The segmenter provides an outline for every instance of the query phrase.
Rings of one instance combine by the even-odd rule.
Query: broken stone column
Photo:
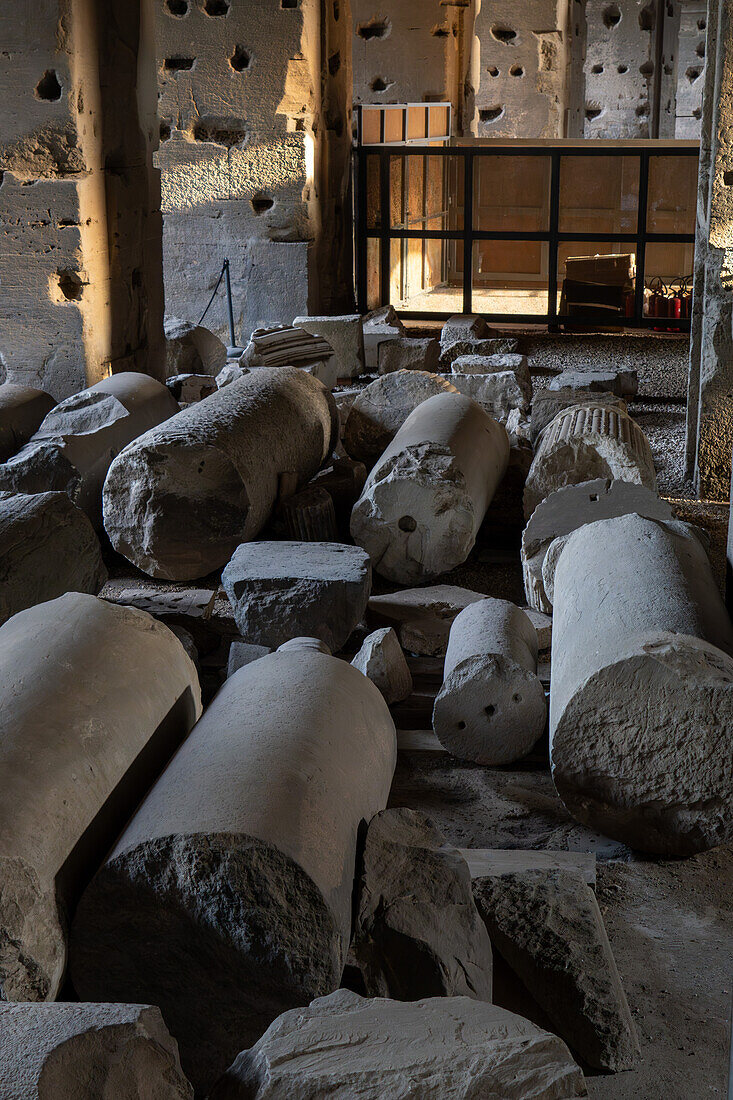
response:
[[[410,1003],[382,998],[365,999],[344,988],[278,1018],[252,1048],[241,1052],[211,1093],[209,1100],[262,1100],[298,1097],[327,1097],[331,1100],[385,1100],[394,1097],[428,1097],[427,1087],[440,1098],[499,1097],[514,1100],[565,1100],[587,1096],[583,1075],[562,1040],[517,1015],[490,1004],[467,997],[432,997]]]
[[[411,673],[401,646],[394,630],[390,626],[376,630],[367,636],[351,664],[371,680],[378,688],[388,704],[404,701],[412,694],[413,684]]]
[[[631,514],[583,526],[568,536],[555,570],[550,727],[550,752],[553,778],[560,797],[577,820],[635,848],[665,856],[685,856],[729,840],[733,834],[733,763],[723,733],[733,722],[733,628],[716,585],[707,555],[696,535],[684,523],[656,521]]]
[[[492,1001],[492,946],[473,899],[469,867],[458,851],[449,845],[427,815],[407,808],[394,808],[376,814],[367,827],[362,863],[357,881],[357,902],[352,952],[359,965],[368,995],[411,1001],[433,996],[467,996]]]
[[[112,998],[157,1003],[180,1046],[183,1068],[204,1095],[243,1046],[255,1041],[279,1013],[335,989],[339,984],[351,930],[351,909],[358,831],[386,803],[396,762],[396,729],[378,689],[347,663],[299,641],[248,665],[231,676],[141,806],[79,904],[73,930],[72,973],[76,990],[84,999]]]
[[[601,478],[607,478],[639,484],[656,491],[656,477],[652,455],[647,438],[632,418],[620,409],[600,404],[586,404],[569,407],[558,413],[544,431],[528,474],[524,494],[525,518],[529,518],[534,508],[552,492],[566,485]]]
[[[111,376],[61,402],[50,412],[27,444],[0,468],[0,490],[22,493],[38,493],[53,490],[64,491],[88,515],[95,527],[101,527],[102,487],[111,462],[120,451],[135,438],[178,412],[178,404],[165,386],[153,378],[138,373],[129,372]]]
[[[178,414],[174,420],[145,434],[113,462],[104,487],[104,523],[114,548],[151,576],[172,580],[195,579],[225,565],[238,545],[255,537],[267,521],[276,502],[309,480],[331,453],[339,430],[335,403],[321,383],[295,367],[256,370]]]
[[[11,383],[4,383],[0,388],[0,463],[4,462],[19,450],[33,435],[45,417],[56,404],[53,398],[42,390]]]
[[[354,540],[368,551],[374,569],[386,578],[406,585],[446,572],[465,561],[472,548],[482,520],[508,465],[509,445],[506,431],[474,402],[462,394],[444,393],[428,399],[412,412],[373,469],[352,514],[351,531]]]
[[[458,392],[451,382],[437,375],[422,370],[400,370],[382,376],[369,384],[357,395],[350,408],[346,420],[343,435],[344,448],[350,456],[371,466],[383,453],[414,409],[429,398],[439,393]]]
[[[0,989],[3,1000],[51,1000],[58,994],[66,967],[66,924],[80,889],[98,864],[160,768],[194,724],[201,710],[197,671],[175,635],[144,612],[117,606],[84,594],[71,593],[19,613],[0,628],[0,685],[3,701],[0,728],[0,936],[4,945],[0,961]]]
[[[454,755],[484,765],[509,764],[525,755],[544,733],[547,715],[544,690],[537,676],[538,639],[536,629],[525,613],[508,601],[490,598],[468,605],[455,619],[451,627],[445,662],[443,685],[436,698],[433,714],[433,728],[442,745]]]
[[[543,579],[543,567],[549,547],[556,538],[568,534],[587,523],[631,513],[636,513],[651,519],[672,520],[674,516],[671,507],[651,490],[629,482],[600,478],[560,488],[549,495],[535,508],[522,533],[521,554],[525,594],[529,605],[536,610],[548,613],[552,613],[552,602],[545,589]]]
[[[56,598],[70,591],[97,595],[107,580],[107,572],[103,562],[98,538],[87,516],[73,504],[65,493],[54,492],[32,495],[0,496],[0,624],[21,610]]]
[[[63,1097],[87,1100],[104,1097],[132,1100],[193,1100],[193,1090],[181,1071],[177,1045],[170,1035],[157,1007],[146,1005],[59,1003],[0,1005],[0,1091],[7,1100],[50,1100]]]

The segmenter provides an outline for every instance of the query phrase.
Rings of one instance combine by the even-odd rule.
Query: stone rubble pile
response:
[[[12,1079],[13,1097],[80,1095],[91,1079],[104,1094],[149,1100],[423,1096],[497,1095],[512,1100],[587,1096],[582,1072],[627,1070],[639,1057],[638,1040],[598,903],[585,873],[563,853],[454,848],[411,800],[410,754],[457,759],[449,798],[462,807],[499,767],[549,768],[559,798],[579,825],[654,856],[684,857],[733,840],[733,760],[725,736],[733,721],[733,628],[718,591],[702,536],[658,496],[651,447],[625,402],[636,394],[636,373],[607,368],[562,373],[536,392],[517,339],[492,336],[482,317],[451,317],[439,337],[410,337],[391,306],[368,316],[307,317],[253,332],[242,362],[226,364],[215,336],[182,320],[166,324],[166,386],[140,374],[117,374],[58,404],[42,392],[0,385],[0,1002],[0,1093]],[[521,561],[527,609],[487,591],[481,563],[510,560],[517,576]],[[80,1002],[47,1004],[69,988]],[[518,999],[529,1018],[507,1011]]]

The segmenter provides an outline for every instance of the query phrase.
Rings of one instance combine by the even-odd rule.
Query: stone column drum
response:
[[[530,517],[535,507],[551,493],[564,486],[600,478],[609,478],[641,485],[656,491],[656,478],[653,460],[648,440],[634,420],[622,409],[596,403],[570,406],[557,414],[544,430],[527,477],[524,494],[525,520]]]
[[[103,562],[99,540],[87,516],[62,491],[30,495],[19,494],[0,497],[0,624],[21,610],[57,598],[68,591],[81,592],[97,595],[107,581],[107,572]]]
[[[55,400],[43,390],[12,383],[0,384],[0,462],[4,462],[19,450],[33,435],[45,417],[56,404]]]
[[[396,736],[393,721],[378,689],[354,667],[320,651],[322,644],[296,638],[279,651],[239,669],[228,680],[139,809],[80,903],[73,930],[72,977],[82,999],[134,1000],[158,1004],[180,1047],[183,1067],[203,1095],[240,1050],[253,1042],[278,1014],[338,987],[349,941],[357,839],[361,826],[386,805],[396,760]]]
[[[478,529],[509,462],[509,443],[506,431],[471,399],[462,394],[446,393],[431,397],[412,412],[375,465],[352,512],[351,535],[369,553],[374,570],[390,580],[405,584],[412,584],[447,571],[464,562],[473,547]]]
[[[258,369],[180,413],[171,421],[145,434],[112,463],[104,489],[104,524],[114,548],[149,575],[173,581],[199,578],[226,564],[239,544],[254,539],[268,519],[277,500],[309,481],[332,452],[338,438],[338,416],[334,400],[322,384],[302,370],[291,367]]]
[[[568,536],[555,569],[550,726],[550,751],[553,779],[562,800],[577,820],[633,847],[663,856],[683,856],[709,848],[733,838],[733,658],[733,630],[700,540],[684,523],[652,520],[633,514],[585,525]]]
[[[64,400],[50,411],[28,443],[6,463],[0,466],[0,490],[33,493],[55,490],[65,491],[77,505],[85,511],[96,527],[101,527],[101,505],[102,487],[111,462],[120,451],[137,436],[178,412],[178,404],[163,384],[141,373],[126,372],[114,375]]]
[[[489,598],[471,604],[458,614],[451,627],[445,662],[444,681],[434,705],[433,728],[442,745],[455,756],[485,765],[509,764],[525,755],[545,731],[547,709],[544,690],[537,676],[538,643],[536,629],[526,614],[509,601]]]
[[[173,633],[144,612],[111,604],[86,594],[71,593],[17,614],[0,628],[0,864],[0,1000],[53,1000],[61,987],[66,961],[66,924],[73,904],[152,780],[201,713],[200,695],[195,667]]]

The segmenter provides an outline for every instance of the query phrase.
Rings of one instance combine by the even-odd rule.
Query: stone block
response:
[[[214,377],[227,365],[226,345],[207,328],[179,318],[167,317],[164,324],[166,354],[165,373],[166,380],[181,374],[202,375]]]
[[[107,580],[107,572],[103,563],[99,540],[87,516],[73,504],[64,492],[33,494],[0,495],[0,625],[21,610],[58,598],[70,591],[97,595]]]
[[[491,416],[505,425],[512,411],[517,410],[523,413],[528,409],[532,395],[531,387],[521,382],[513,371],[504,371],[485,374],[463,374],[455,372],[445,376],[458,391],[472,398]]]
[[[436,394],[457,391],[450,381],[437,375],[417,370],[401,370],[381,377],[367,385],[355,398],[351,405],[346,421],[343,437],[345,450],[353,458],[359,460],[371,467],[389,445],[410,414],[423,402]]]
[[[89,1004],[56,1002],[51,1004],[0,1004],[0,1091],[6,1100],[39,1100],[44,1097],[98,1100],[102,1097],[117,1097],[126,1100],[193,1100],[193,1089],[181,1070],[177,1045],[170,1035],[157,1007],[137,1004]]]
[[[364,341],[362,318],[358,313],[332,317],[321,316],[317,317],[301,316],[294,318],[293,324],[316,336],[322,336],[332,347],[337,366],[337,374],[339,378],[354,378],[364,373],[365,366]]]
[[[344,989],[287,1013],[275,1021],[254,1047],[240,1054],[210,1095],[210,1100],[285,1100],[297,1096],[303,1100],[319,1100],[326,1095],[333,1100],[384,1100],[385,1096],[424,1096],[427,1080],[436,1095],[449,1100],[470,1096],[494,1096],[509,1100],[554,1100],[588,1096],[582,1074],[562,1041],[520,1017],[490,1004],[465,997],[429,998],[409,1003],[381,998],[366,999]]]
[[[461,314],[454,314],[445,321],[441,331],[440,342],[444,347],[462,340],[478,340],[487,338],[490,334],[489,326],[481,315]]]
[[[471,604],[486,598],[485,594],[450,585],[434,585],[419,588],[399,590],[387,595],[371,596],[368,603],[369,620],[387,623],[393,626],[404,649],[422,656],[445,657],[451,625],[458,613]]]
[[[551,391],[560,390],[574,390],[596,392],[602,391],[610,392],[620,397],[629,398],[635,397],[638,391],[638,373],[635,369],[627,368],[607,369],[600,370],[586,370],[564,371],[551,380],[548,387]]]
[[[371,588],[371,569],[368,556],[361,548],[335,543],[255,542],[239,546],[222,574],[222,582],[232,605],[236,622],[243,638],[249,642],[275,647],[296,636],[320,637],[334,652],[340,650],[365,612]]]
[[[360,967],[368,995],[411,1001],[434,996],[467,996],[490,1002],[492,997],[492,947],[473,900],[469,868],[456,849],[449,846],[427,815],[405,808],[384,810],[368,824],[360,873],[357,878],[356,924],[351,949]]]
[[[267,655],[273,651],[270,647],[253,644],[244,641],[234,640],[230,645],[227,668],[227,678],[231,676],[241,668]]]
[[[612,1073],[631,1068],[640,1055],[639,1042],[595,895],[580,873],[564,870],[529,870],[473,879],[473,893],[492,943],[546,1015],[559,1036],[566,1041],[576,1056],[591,1068]]]
[[[410,696],[413,688],[412,677],[397,636],[391,627],[384,627],[377,630],[368,635],[351,663],[377,686],[388,704],[401,702]]]
[[[408,337],[382,342],[378,348],[378,373],[382,375],[402,370],[415,370],[436,373],[439,367],[440,345],[438,339]]]
[[[516,352],[518,341],[514,338],[506,338],[469,339],[462,339],[447,345],[441,345],[442,348],[439,363],[441,371],[448,371],[452,369],[453,362],[460,357],[478,355],[483,357]]]

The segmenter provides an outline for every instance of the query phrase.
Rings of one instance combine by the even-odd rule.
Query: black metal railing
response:
[[[649,283],[664,284],[660,273],[647,263],[649,245],[694,245],[694,198],[681,205],[679,218],[671,210],[670,222],[685,225],[685,232],[661,232],[649,230],[649,199],[650,167],[655,157],[698,158],[698,148],[692,143],[659,142],[650,145],[641,143],[585,144],[561,146],[502,145],[404,146],[360,146],[355,149],[355,274],[358,305],[361,312],[389,303],[393,241],[450,241],[454,275],[452,284],[462,313],[480,312],[491,322],[546,324],[551,328],[578,324],[577,314],[560,311],[558,270],[561,246],[569,244],[607,244],[635,254],[636,271],[619,324],[628,327],[689,331],[692,255],[690,247],[689,271],[674,272],[680,305],[676,305],[674,288],[664,289],[671,305],[660,304],[665,295],[658,285],[652,294]],[[622,157],[638,162],[638,186],[636,190],[636,225],[626,231],[562,231],[561,177],[564,158]],[[474,310],[474,247],[480,241],[540,243],[544,246],[541,278],[546,281],[547,311],[513,313]],[[475,216],[476,168],[482,158],[537,158],[537,167],[548,177],[546,162],[550,161],[548,192],[545,197],[543,229],[482,229]],[[413,158],[452,158],[453,172],[443,171],[444,192],[434,214],[425,217],[422,223],[440,221],[443,228],[411,228],[415,218],[392,216],[400,197],[394,194],[393,174],[403,180]],[[394,303],[403,318],[444,319],[455,310],[410,309],[409,302]],[[582,323],[610,323],[606,312],[594,319],[586,310]],[[378,249],[370,249],[369,242],[378,242]],[[446,212],[449,207],[454,213],[453,222]]]

